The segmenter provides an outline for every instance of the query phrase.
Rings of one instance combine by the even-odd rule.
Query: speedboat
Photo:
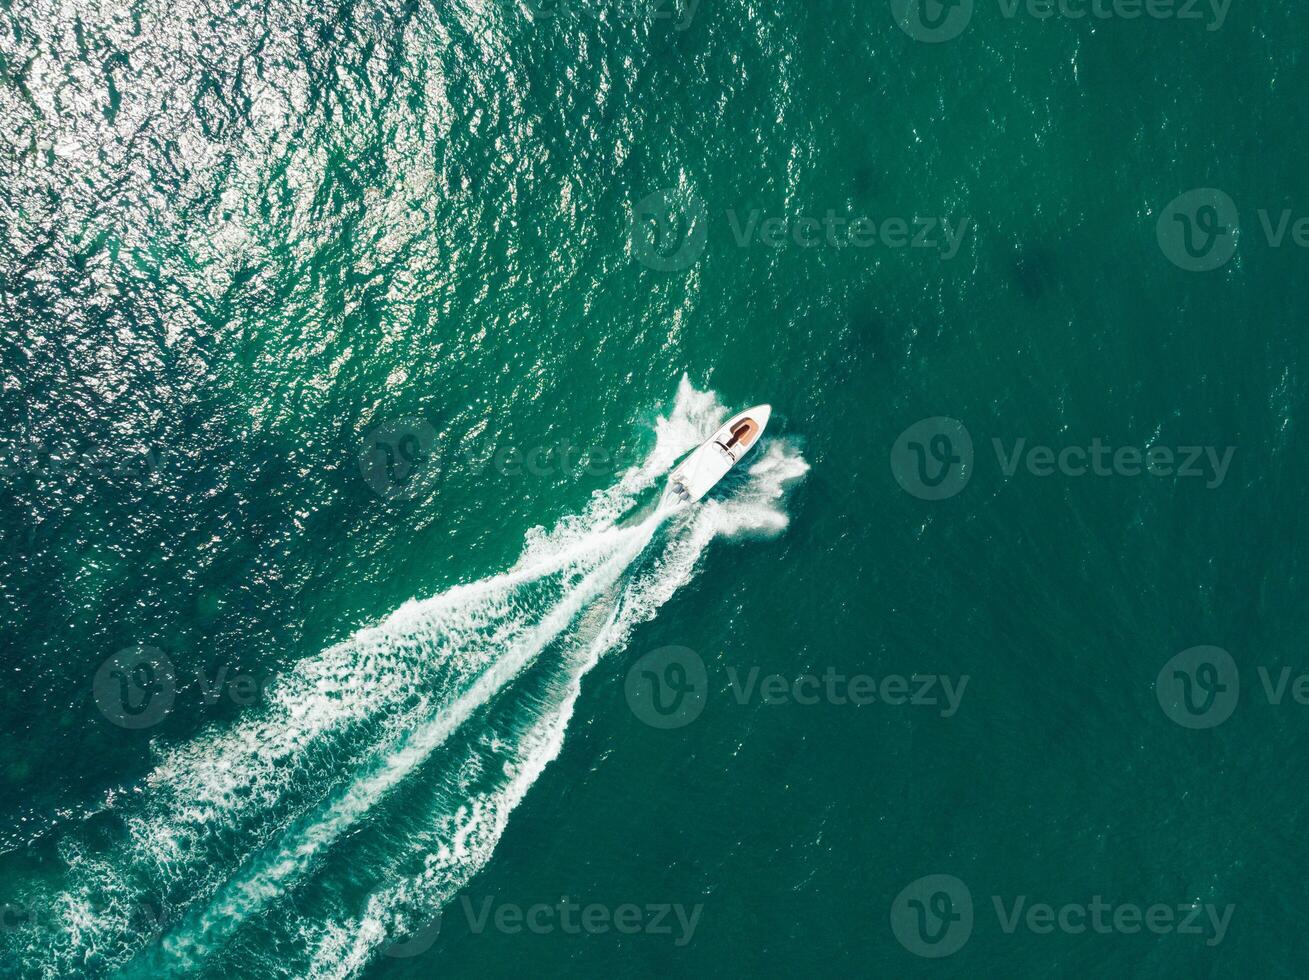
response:
[[[664,500],[672,499],[687,503],[699,501],[742,459],[758,444],[771,414],[771,405],[758,405],[731,418],[700,446],[689,454],[671,473]]]

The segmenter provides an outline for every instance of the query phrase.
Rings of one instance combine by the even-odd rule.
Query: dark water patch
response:
[[[1044,246],[1035,244],[1027,244],[1020,249],[1018,255],[1013,261],[1012,274],[1022,293],[1030,301],[1040,300],[1054,285],[1057,277],[1054,252]]]

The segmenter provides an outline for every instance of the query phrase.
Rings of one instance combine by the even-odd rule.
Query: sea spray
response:
[[[748,480],[728,498],[710,501],[670,518],[667,539],[655,545],[632,574],[595,637],[557,666],[556,702],[535,706],[531,725],[496,756],[504,775],[497,788],[471,798],[472,805],[445,813],[433,813],[432,826],[412,840],[413,847],[427,851],[424,870],[416,875],[396,874],[396,880],[371,894],[362,913],[335,923],[301,922],[301,938],[316,945],[309,975],[318,978],[357,977],[374,957],[416,934],[430,934],[432,919],[487,862],[507,825],[508,817],[549,763],[558,755],[585,676],[606,653],[622,649],[635,626],[654,617],[660,607],[692,578],[700,556],[713,538],[767,537],[781,532],[788,522],[782,505],[789,488],[809,470],[794,444],[776,440],[762,448],[761,456],[747,469]],[[711,419],[697,431],[713,427]]]
[[[100,829],[70,827],[56,841],[65,869],[61,890],[20,896],[27,906],[46,910],[52,927],[40,934],[11,934],[27,972],[54,977],[94,967],[145,976],[167,967],[220,964],[238,936],[246,958],[260,932],[272,934],[269,949],[306,951],[258,964],[267,976],[352,976],[435,913],[489,860],[511,813],[559,750],[585,674],[693,577],[700,556],[714,537],[772,535],[786,526],[785,491],[807,468],[794,443],[770,436],[724,488],[697,506],[635,520],[632,515],[676,461],[729,413],[715,397],[683,382],[671,412],[654,421],[654,445],[646,459],[593,497],[582,512],[528,534],[520,559],[507,571],[401,607],[381,622],[303,662],[273,686],[260,712],[206,730],[184,744],[157,748],[157,764],[141,785],[100,816]],[[330,883],[346,878],[368,882],[366,894],[353,896]],[[107,818],[117,827],[112,847],[99,846]],[[152,909],[150,929],[139,927],[144,907]]]
[[[166,939],[165,954],[185,967],[192,965],[193,956],[216,944],[285,890],[316,856],[367,814],[372,806],[430,756],[434,751],[565,629],[588,601],[613,584],[653,534],[655,522],[649,520],[618,554],[610,558],[569,591],[538,626],[512,645],[451,703],[434,712],[393,750],[381,757],[330,804],[288,831],[271,852],[258,858],[251,870],[223,887],[213,903],[195,919],[195,924]]]

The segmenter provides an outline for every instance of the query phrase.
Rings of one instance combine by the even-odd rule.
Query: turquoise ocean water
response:
[[[1305,481],[1307,223],[1305,6],[1295,3],[890,2],[277,0],[0,1],[0,600],[4,629],[0,692],[0,975],[19,977],[797,976],[1300,976],[1304,810],[1294,772],[1308,744]],[[774,409],[763,444],[701,506],[658,510],[668,468],[733,412],[767,401]]]

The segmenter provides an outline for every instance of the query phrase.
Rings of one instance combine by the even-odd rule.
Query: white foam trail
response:
[[[304,960],[258,964],[262,976],[355,976],[380,948],[438,909],[489,859],[513,809],[559,750],[585,673],[692,577],[702,551],[714,537],[775,533],[785,527],[784,486],[808,469],[794,446],[770,437],[726,496],[620,528],[618,522],[678,459],[729,414],[711,392],[696,391],[684,378],[670,413],[654,423],[655,443],[646,460],[592,498],[582,513],[528,534],[521,557],[508,571],[401,607],[382,622],[304,662],[268,693],[260,711],[165,750],[141,788],[113,808],[125,835],[108,849],[75,826],[56,838],[64,867],[60,888],[46,895],[33,885],[17,898],[54,920],[54,931],[4,937],[29,974],[62,978],[87,966],[151,973],[156,958],[138,920],[143,901],[182,919],[164,939],[163,951],[177,963],[196,962],[236,930],[271,930],[306,951]],[[318,891],[315,912],[300,915],[287,901],[310,882],[340,873],[330,859],[333,850],[379,834],[385,842],[354,875],[366,873],[372,892],[364,907],[345,908],[336,890]],[[409,797],[401,815],[377,805],[403,786],[431,797],[429,822],[406,823]],[[369,823],[376,812],[387,814],[375,832]],[[277,903],[278,915],[251,917]],[[422,768],[440,750],[442,766]]]
[[[540,537],[508,572],[402,607],[382,622],[302,663],[267,694],[267,707],[225,729],[214,729],[163,753],[135,797],[119,805],[128,840],[108,853],[85,846],[75,832],[58,841],[70,886],[53,896],[31,895],[24,902],[59,924],[55,936],[0,936],[28,947],[24,960],[39,962],[48,976],[63,976],[89,955],[120,963],[139,927],[141,892],[148,887],[150,903],[162,905],[172,892],[189,904],[206,903],[229,879],[239,863],[275,839],[290,823],[312,811],[344,772],[357,771],[380,751],[393,750],[445,700],[441,691],[459,691],[540,618],[527,598],[547,579],[583,574],[635,540],[640,529],[613,527],[618,511],[593,521],[588,531]]]
[[[609,587],[640,552],[655,530],[654,518],[642,525],[623,550],[582,579],[550,612],[537,627],[504,652],[464,693],[429,719],[332,803],[325,813],[308,826],[286,835],[272,855],[258,862],[256,869],[224,888],[217,899],[201,916],[195,928],[168,938],[164,951],[191,967],[195,955],[205,953],[281,893],[296,876],[301,875],[316,856],[362,818],[384,795],[401,782],[475,712],[524,669],[541,650],[559,636],[590,599]]]
[[[622,648],[635,625],[654,617],[660,607],[693,576],[702,552],[715,537],[773,536],[786,528],[787,516],[781,505],[788,487],[805,475],[809,467],[792,443],[774,439],[748,469],[746,483],[727,499],[711,500],[674,516],[667,541],[650,567],[627,582],[604,625],[579,654],[564,661],[557,702],[541,706],[532,723],[502,752],[505,777],[497,788],[474,797],[454,813],[441,816],[429,832],[411,842],[428,853],[425,870],[419,877],[400,877],[371,896],[360,916],[329,924],[302,922],[300,935],[316,944],[308,976],[341,980],[359,975],[387,944],[420,929],[489,860],[511,814],[546,767],[559,754],[585,675],[606,653]],[[659,429],[675,444],[693,444],[725,414],[712,398],[693,391],[684,380],[677,404],[698,400],[705,414],[688,431],[671,420]],[[664,460],[669,466],[680,450]]]

